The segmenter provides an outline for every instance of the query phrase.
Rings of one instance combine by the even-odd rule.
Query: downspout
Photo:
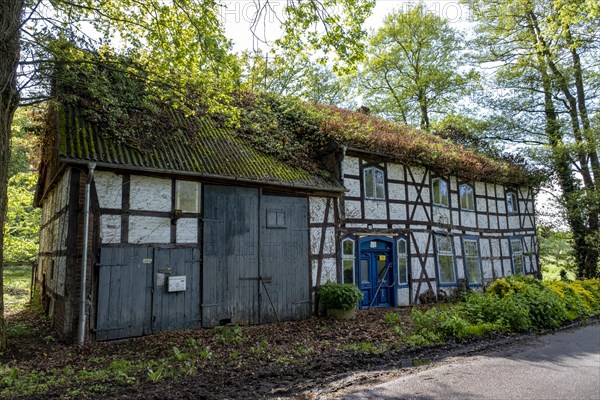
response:
[[[88,163],[88,173],[86,181],[83,220],[83,248],[81,272],[81,288],[80,309],[78,331],[78,338],[77,342],[80,346],[84,344],[85,340],[86,312],[87,307],[86,296],[87,267],[88,253],[89,229],[90,199],[91,185],[93,178],[93,174],[97,163]]]

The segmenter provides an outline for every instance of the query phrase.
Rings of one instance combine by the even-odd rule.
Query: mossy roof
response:
[[[383,155],[389,160],[406,165],[421,165],[440,175],[453,175],[465,180],[496,183],[512,186],[536,185],[540,177],[521,166],[505,160],[492,157],[435,135],[431,133],[362,113],[331,106],[318,105],[314,106],[324,114],[320,126],[322,134],[332,138],[339,143],[359,151],[367,151]]]
[[[59,157],[66,162],[95,162],[102,166],[176,174],[182,174],[272,185],[302,188],[308,190],[341,192],[345,189],[329,172],[321,170],[310,172],[281,161],[256,149],[235,134],[231,128],[221,126],[209,117],[175,117],[183,124],[193,124],[194,129],[179,130],[175,132],[164,132],[169,136],[168,145],[158,145],[151,148],[140,149],[104,134],[99,126],[85,117],[85,110],[73,105],[64,104],[56,106],[59,146]]]

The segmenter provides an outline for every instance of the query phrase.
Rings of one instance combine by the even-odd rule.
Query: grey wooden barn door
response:
[[[288,320],[305,318],[310,315],[308,270],[308,229],[307,212],[308,202],[306,198],[278,196],[261,196],[260,274],[261,281],[260,290],[260,315],[261,323],[273,322],[277,320]]]
[[[239,324],[254,324],[259,322],[258,299],[258,209],[259,189],[205,185],[204,190],[204,237],[202,308],[202,324],[207,328],[227,322]]]
[[[161,248],[124,246],[102,248],[99,268],[96,328],[96,340],[108,340],[146,335],[160,331],[198,327],[200,323],[200,250],[193,248]],[[173,281],[169,288],[170,277]]]
[[[154,253],[154,288],[152,298],[152,326],[153,332],[200,327],[200,250],[195,248],[155,248]]]
[[[140,336],[151,333],[152,329],[151,324],[153,272],[153,249],[149,247],[113,247],[101,249],[98,284],[98,300],[96,324],[96,340],[107,340],[130,337]]]

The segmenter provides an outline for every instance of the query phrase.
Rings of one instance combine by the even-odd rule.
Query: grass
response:
[[[7,316],[24,310],[30,298],[31,273],[32,269],[32,265],[20,265],[18,266],[8,266],[4,268],[4,296],[5,312]]]

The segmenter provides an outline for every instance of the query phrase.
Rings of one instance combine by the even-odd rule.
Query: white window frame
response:
[[[505,197],[506,203],[506,210],[508,214],[517,214],[519,209],[518,204],[518,197],[516,192],[511,190],[512,191],[506,191]],[[509,202],[509,197],[513,198]],[[511,207],[509,209],[509,205],[510,203]]]
[[[438,206],[449,207],[449,192],[448,181],[440,177],[432,178],[432,184],[431,191],[432,201],[434,205]],[[439,189],[439,194],[438,196],[439,198],[436,202],[436,182],[439,182],[437,186]],[[445,187],[445,191],[441,190]]]
[[[436,248],[436,261],[438,272],[438,278],[440,286],[456,286],[457,283],[456,278],[456,272],[454,252],[453,241],[451,236],[437,234],[435,238]],[[451,281],[442,281],[441,266],[441,257],[449,257],[451,261],[453,280]],[[450,251],[446,250],[442,250],[440,245],[447,240],[450,247]]]
[[[518,237],[510,238],[510,243],[511,259],[513,274],[518,274],[525,275],[525,265],[524,248],[522,238]],[[519,259],[522,267],[521,271],[516,271],[516,263]],[[517,243],[520,249],[515,249]]]
[[[351,238],[344,238],[341,242],[342,266],[342,283],[346,283],[355,284],[356,266],[356,241]],[[350,264],[351,262],[352,268],[352,281],[348,283],[345,279],[345,264]],[[351,247],[352,251],[351,253],[346,253],[345,248],[345,243],[351,243]]]
[[[483,282],[483,272],[481,266],[481,257],[479,247],[479,243],[477,238],[469,237],[464,237],[462,241],[463,243],[463,257],[468,286],[480,286]],[[473,275],[470,268],[470,263],[475,262],[474,267],[477,273],[479,279],[476,281],[472,280]],[[468,254],[467,248],[468,249],[467,243],[473,243],[476,254]]]
[[[199,213],[200,207],[200,199],[201,187],[199,182],[190,181],[182,180],[176,180],[175,201],[175,209],[185,213]],[[181,202],[181,195],[182,191],[185,186],[191,187],[195,185],[196,191],[196,196],[194,204],[194,208],[189,208],[183,209]]]
[[[459,186],[459,201],[461,210],[468,211],[475,211],[475,197],[474,188],[471,184],[464,183]],[[467,204],[463,206],[463,198],[465,198]]]
[[[403,237],[396,239],[397,263],[397,274],[398,284],[401,286],[408,286],[409,282],[408,263],[409,263],[408,250],[408,240]],[[406,279],[403,282],[401,279],[401,274],[400,272],[402,268],[404,270]],[[404,243],[404,248],[405,252],[403,253],[400,252],[400,243]]]
[[[385,200],[385,174],[383,170],[374,166],[363,168],[364,194],[367,199]],[[373,192],[369,193],[368,188],[368,181],[371,180],[372,186],[372,191]],[[377,181],[377,173],[381,174],[381,181]]]

